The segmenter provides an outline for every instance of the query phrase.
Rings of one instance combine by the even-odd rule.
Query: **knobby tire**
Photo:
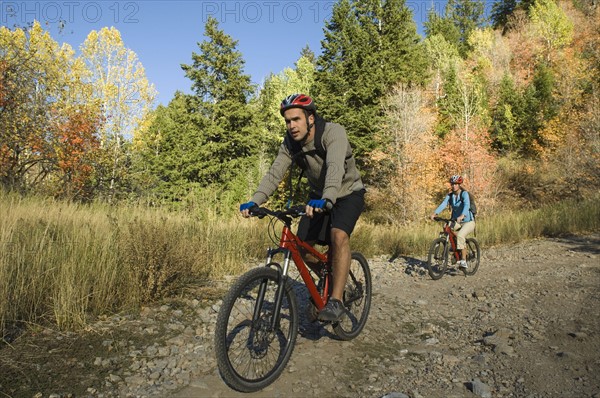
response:
[[[447,242],[445,238],[440,237],[434,240],[431,244],[428,255],[428,260],[427,264],[428,272],[430,276],[433,280],[437,280],[441,278],[445,273],[448,265],[449,257]]]
[[[480,247],[478,241],[474,238],[466,238],[467,252],[467,258],[468,268],[463,272],[469,276],[474,275],[477,271],[479,267],[480,263]]]
[[[333,330],[340,340],[350,340],[358,336],[366,324],[370,309],[372,292],[372,280],[368,262],[362,254],[357,252],[353,252],[351,258],[350,273],[345,286],[343,300],[346,313],[340,321],[333,324]]]
[[[297,300],[291,284],[285,283],[279,323],[273,331],[270,327],[275,308],[275,299],[281,274],[274,268],[260,267],[251,270],[241,276],[226,294],[218,314],[215,333],[215,352],[220,374],[227,385],[236,390],[243,392],[254,392],[262,389],[274,382],[281,374],[290,358],[297,338],[299,317]],[[257,321],[253,321],[254,314],[260,287],[262,282],[266,282],[266,290]]]

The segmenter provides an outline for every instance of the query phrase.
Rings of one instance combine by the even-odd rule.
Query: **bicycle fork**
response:
[[[274,330],[278,327],[280,319],[280,312],[282,304],[284,291],[291,258],[291,253],[288,249],[280,248],[273,249],[269,248],[267,254],[266,266],[269,267],[275,266],[278,270],[278,276],[277,287],[275,295],[275,301],[273,306],[272,315],[270,322],[270,330]],[[261,316],[261,310],[263,306],[268,283],[268,279],[264,279],[261,283],[257,297],[256,303],[253,314],[253,323],[257,322]],[[279,253],[284,253],[283,269],[278,263],[272,262],[273,256]]]

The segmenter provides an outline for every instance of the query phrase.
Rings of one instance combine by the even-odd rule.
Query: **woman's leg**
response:
[[[467,235],[473,232],[475,228],[475,221],[471,221],[466,223],[462,224],[461,228],[456,232],[457,242],[457,249],[461,251],[461,256],[462,260],[466,260],[466,256],[467,252],[466,247],[466,239]]]

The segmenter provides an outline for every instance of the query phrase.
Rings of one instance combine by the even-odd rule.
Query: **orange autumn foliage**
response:
[[[491,142],[488,132],[481,127],[471,129],[468,141],[465,139],[462,130],[452,130],[444,139],[439,151],[444,154],[440,159],[443,171],[443,180],[439,181],[440,185],[452,175],[459,174],[465,179],[464,187],[477,197],[478,206],[481,210],[480,214],[485,214],[486,210],[494,206],[497,188],[497,158],[490,152]]]
[[[59,173],[60,184],[56,188],[56,195],[73,199],[83,200],[91,198],[92,193],[90,189],[94,178],[95,164],[100,148],[100,142],[97,136],[101,121],[97,112],[83,106],[76,106],[68,110],[66,117],[61,118],[56,127],[55,140],[56,162]]]

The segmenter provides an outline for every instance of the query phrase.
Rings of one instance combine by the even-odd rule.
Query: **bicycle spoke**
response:
[[[225,299],[217,321],[216,340],[217,357],[220,370],[225,381],[239,391],[255,391],[271,383],[282,371],[291,354],[297,331],[298,318],[296,302],[289,301],[294,297],[291,289],[286,288],[283,296],[278,325],[274,329],[272,325],[275,308],[274,304],[279,280],[276,271],[266,268],[253,270],[243,277],[237,288],[232,289],[230,297]],[[264,297],[259,301],[260,286],[264,284]],[[260,308],[255,308],[260,301]],[[254,314],[259,315],[254,320]]]
[[[366,322],[370,308],[371,292],[371,277],[367,262],[361,254],[353,253],[351,264],[349,277],[345,287],[343,300],[346,313],[340,321],[334,324],[334,331],[341,339],[348,340],[357,336],[363,328]]]
[[[479,267],[480,261],[480,248],[478,243],[475,238],[468,238],[466,244],[467,242],[467,256],[468,268],[465,274],[468,275],[474,275],[477,271]]]
[[[447,268],[448,260],[448,255],[447,244],[446,240],[442,238],[438,238],[432,242],[429,252],[427,265],[429,274],[432,279],[436,280],[441,278],[445,273]]]

